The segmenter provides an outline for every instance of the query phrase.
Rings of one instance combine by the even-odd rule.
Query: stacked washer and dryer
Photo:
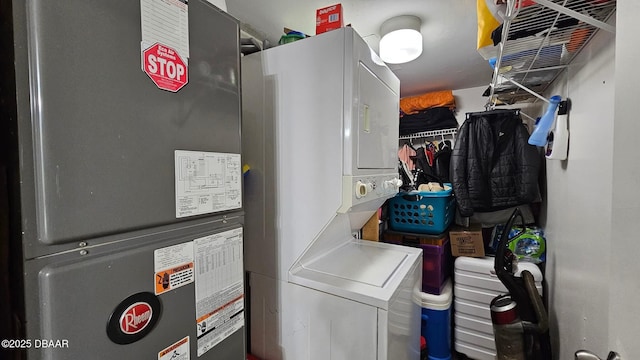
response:
[[[411,299],[421,283],[422,258],[420,249],[359,240],[353,236],[388,198],[396,194],[401,183],[397,170],[399,80],[352,28],[346,27],[246,56],[242,61],[243,111],[243,162],[250,168],[245,177],[245,263],[249,281],[249,335],[252,354],[265,359],[339,359],[418,360],[420,353],[420,307]]]

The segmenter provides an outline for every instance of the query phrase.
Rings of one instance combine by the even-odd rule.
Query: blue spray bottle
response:
[[[562,99],[561,96],[556,95],[549,98],[550,102],[545,113],[535,128],[528,140],[529,144],[537,146],[546,146],[548,134],[554,122],[557,108]]]

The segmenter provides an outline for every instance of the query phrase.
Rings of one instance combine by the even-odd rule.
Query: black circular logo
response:
[[[162,308],[160,301],[153,293],[147,292],[142,292],[130,296],[116,306],[115,310],[111,314],[107,323],[107,335],[114,343],[121,344],[129,344],[137,341],[149,334],[157,322],[161,314]]]

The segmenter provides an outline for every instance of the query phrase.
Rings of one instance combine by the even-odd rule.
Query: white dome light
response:
[[[420,56],[423,48],[422,43],[422,36],[420,32],[421,21],[418,17],[410,15],[403,15],[386,20],[380,28],[381,38],[379,46],[380,57],[384,62],[394,64],[405,63],[413,60]]]

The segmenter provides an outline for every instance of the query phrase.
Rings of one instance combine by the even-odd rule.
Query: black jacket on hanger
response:
[[[451,160],[451,170],[452,183],[460,215],[467,217],[473,215],[474,211],[483,212],[500,210],[508,207],[530,203],[539,199],[538,177],[541,164],[541,157],[536,147],[527,143],[529,134],[521,119],[519,110],[495,110],[468,114],[465,121],[459,129]]]

